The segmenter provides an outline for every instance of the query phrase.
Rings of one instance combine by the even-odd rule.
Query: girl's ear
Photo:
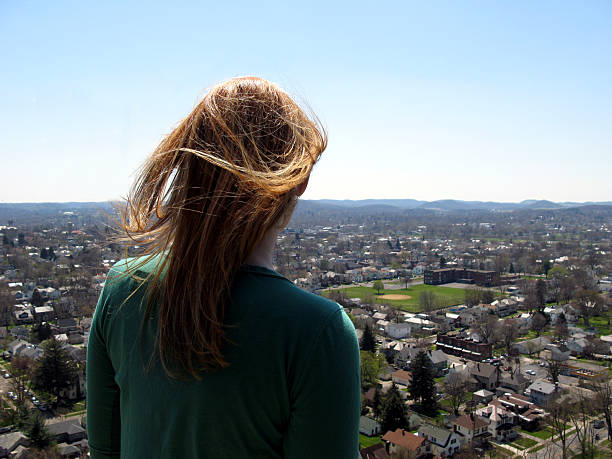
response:
[[[309,181],[309,177],[296,187],[296,194],[298,197],[302,195],[305,191],[307,187]]]

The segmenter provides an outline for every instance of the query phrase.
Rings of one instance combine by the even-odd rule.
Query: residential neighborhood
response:
[[[430,213],[402,218],[394,214],[375,219],[369,214],[307,214],[307,207],[297,211],[289,227],[279,235],[275,255],[275,269],[300,287],[339,303],[353,322],[360,342],[363,401],[360,428],[361,457],[563,457],[589,448],[611,455],[608,437],[612,398],[609,379],[612,339],[610,296],[612,271],[610,226],[597,217],[579,219],[561,212],[530,211],[511,215],[486,214],[488,225],[482,225],[483,215],[462,215],[463,223],[453,216]],[[86,457],[88,452],[85,413],[87,345],[93,312],[110,266],[126,255],[107,227],[105,212],[94,208],[60,208],[38,216],[27,212],[5,220],[0,227],[0,368],[0,457],[27,457],[28,450],[41,442],[32,426],[46,431],[45,443],[61,457]],[[45,379],[42,362],[61,355],[66,384],[55,386]]]

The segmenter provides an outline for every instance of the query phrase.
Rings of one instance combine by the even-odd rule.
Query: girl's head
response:
[[[157,271],[147,282],[150,295],[146,313],[157,307],[158,329],[156,349],[168,374],[185,373],[197,376],[197,371],[226,365],[222,353],[224,311],[234,277],[239,267],[268,230],[286,223],[315,163],[326,146],[325,132],[286,93],[273,83],[254,77],[242,77],[215,85],[194,109],[160,144],[144,164],[122,210],[122,226],[128,236],[128,244],[146,246],[144,262],[152,256],[162,255]]]

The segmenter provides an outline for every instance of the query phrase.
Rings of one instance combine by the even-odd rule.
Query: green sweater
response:
[[[353,325],[338,304],[301,290],[276,272],[257,266],[243,266],[233,287],[232,306],[227,310],[228,338],[225,357],[230,364],[227,368],[203,374],[200,381],[168,379],[157,361],[147,374],[143,363],[151,353],[156,331],[156,319],[148,320],[141,339],[142,306],[146,303],[144,288],[138,289],[122,307],[118,308],[139,284],[131,276],[116,276],[125,270],[125,261],[121,261],[111,270],[95,311],[88,343],[87,368],[87,422],[91,457],[155,458],[276,458],[354,458],[358,456],[358,437],[360,406],[359,349]],[[141,269],[147,273],[154,267],[148,265]]]

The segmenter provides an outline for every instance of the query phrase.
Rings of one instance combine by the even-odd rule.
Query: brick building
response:
[[[491,287],[499,284],[499,276],[493,271],[480,270],[464,268],[441,268],[443,269],[427,270],[424,273],[424,284],[437,285],[454,282],[468,283],[486,287]]]
[[[453,355],[476,361],[482,361],[492,357],[492,344],[480,343],[472,340],[450,335],[438,334],[436,343],[437,349],[442,351],[447,354]]]

